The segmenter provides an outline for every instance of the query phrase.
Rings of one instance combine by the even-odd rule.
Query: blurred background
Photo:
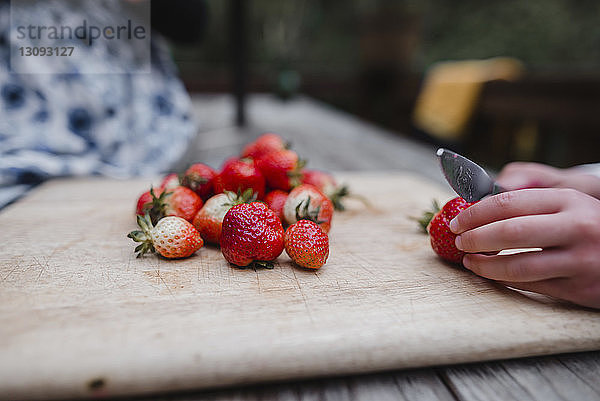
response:
[[[600,140],[600,29],[598,25],[600,3],[595,1],[541,0],[518,1],[432,0],[415,1],[367,0],[314,0],[277,2],[264,0],[204,0],[205,14],[199,21],[204,27],[201,41],[192,43],[171,42],[172,53],[186,87],[192,93],[273,93],[285,102],[300,96],[309,96],[388,129],[396,135],[437,144],[448,145],[496,169],[512,159],[538,161],[561,167],[598,161]]]

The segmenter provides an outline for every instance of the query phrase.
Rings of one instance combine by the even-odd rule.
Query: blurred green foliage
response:
[[[404,43],[403,55],[390,57],[391,62],[405,63],[404,68],[414,71],[421,71],[435,61],[451,59],[483,58],[501,55],[517,57],[531,67],[538,69],[591,69],[600,66],[600,2],[591,0],[506,0],[502,1],[458,0],[393,1],[389,0],[295,0],[289,1],[247,0],[249,57],[253,70],[266,72],[292,66],[300,71],[321,72],[352,73],[369,61],[369,48],[381,37],[388,41],[386,50],[391,54],[398,51],[395,47],[401,36],[411,36],[410,43]],[[187,63],[216,67],[223,65],[230,59],[229,24],[229,1],[207,0],[210,15],[206,34],[200,46],[185,47],[174,46],[175,59],[183,65]]]
[[[499,55],[515,56],[534,68],[586,68],[600,65],[600,30],[598,25],[600,14],[600,2],[587,0],[580,1],[554,0],[533,0],[523,1],[515,0],[482,2],[473,0],[452,1],[454,2],[429,1],[423,13],[425,24],[424,28],[423,45],[420,52],[421,66],[444,59],[482,58]]]

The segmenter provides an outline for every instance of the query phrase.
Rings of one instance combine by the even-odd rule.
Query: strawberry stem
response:
[[[325,222],[318,219],[321,207],[320,205],[314,210],[311,212],[309,209],[311,199],[310,195],[307,199],[301,202],[297,205],[295,210],[296,214],[296,221],[305,220],[309,220],[319,225]]]
[[[256,269],[256,268],[273,269],[274,269],[274,263],[271,261],[254,261],[251,265],[252,267]]]
[[[152,199],[152,206],[148,213],[150,220],[152,224],[156,224],[160,219],[166,216],[166,212],[167,206],[166,199],[174,193],[172,192],[163,191],[157,198],[152,186],[150,192]]]
[[[137,222],[141,230],[135,230],[129,233],[127,237],[132,239],[135,242],[141,242],[134,250],[137,254],[138,258],[142,256],[146,253],[154,253],[155,251],[152,241],[151,231],[153,226],[149,213],[144,216],[137,216]]]
[[[350,194],[348,187],[344,185],[335,190],[335,192],[331,195],[330,199],[334,205],[334,209],[340,211],[344,211],[345,207],[342,202],[342,199]]]
[[[435,198],[432,201],[432,209],[424,212],[422,216],[418,218],[416,217],[411,217],[412,220],[417,221],[421,229],[424,233],[428,233],[427,229],[429,224],[435,215],[440,211],[440,207],[438,202]]]
[[[274,262],[272,261],[262,261],[256,260],[247,265],[248,266],[244,266],[232,265],[242,270],[250,269],[251,268],[255,270],[258,268],[270,269],[274,269]]]
[[[232,191],[227,191],[223,192],[227,195],[228,202],[223,205],[232,207],[236,205],[247,203],[251,203],[256,201],[258,194],[253,192],[253,188],[248,188],[242,193],[240,189],[236,193]]]

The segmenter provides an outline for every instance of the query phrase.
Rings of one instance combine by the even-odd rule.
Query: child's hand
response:
[[[484,199],[460,213],[450,224],[452,231],[458,234],[456,244],[458,248],[468,253],[463,259],[464,266],[480,276],[499,281],[511,287],[545,294],[590,307],[600,308],[600,200],[575,190],[549,188],[545,189],[529,189],[507,192]],[[508,255],[493,255],[481,254],[516,248],[543,248],[542,251]]]
[[[505,166],[500,173],[497,178],[498,183],[509,190],[513,190],[527,188],[573,188],[600,199],[600,178],[587,174],[576,168],[564,169],[559,169],[543,164],[533,163],[515,162]]]

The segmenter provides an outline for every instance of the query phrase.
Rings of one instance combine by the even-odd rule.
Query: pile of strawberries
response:
[[[141,256],[149,252],[156,252],[167,258],[183,258],[191,255],[203,246],[205,242],[219,245],[226,260],[237,267],[258,266],[272,268],[272,263],[284,250],[298,266],[310,269],[318,269],[324,265],[329,255],[329,233],[334,208],[343,209],[341,198],[348,194],[347,187],[339,186],[331,175],[321,171],[304,169],[305,164],[278,134],[266,133],[245,147],[240,156],[226,160],[219,173],[203,163],[192,164],[182,175],[170,174],[163,179],[159,187],[150,189],[138,198],[136,212],[139,229],[130,233],[128,237],[139,243],[135,250]]]

